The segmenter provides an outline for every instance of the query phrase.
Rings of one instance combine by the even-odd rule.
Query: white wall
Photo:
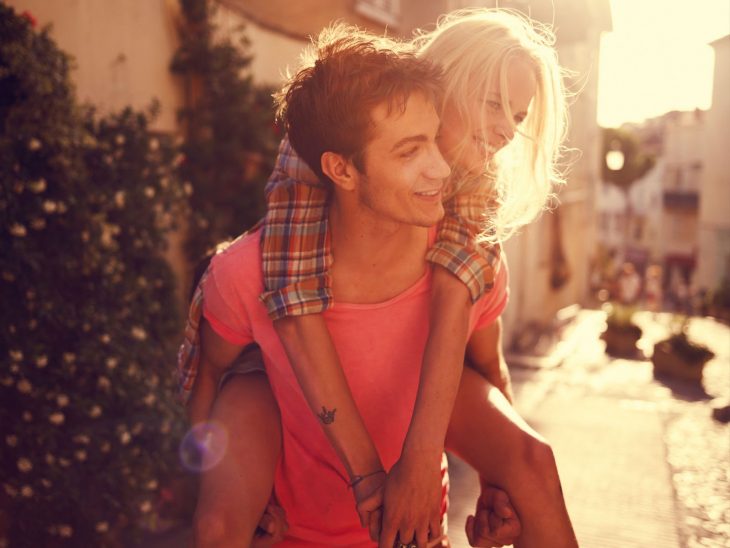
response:
[[[138,109],[145,109],[155,97],[161,102],[161,113],[154,126],[158,130],[173,131],[176,126],[176,112],[182,103],[182,95],[168,67],[178,44],[176,28],[177,2],[170,0],[119,0],[111,1],[89,0],[6,0],[19,14],[27,10],[38,20],[39,27],[53,24],[52,36],[60,47],[75,58],[75,69],[71,72],[79,101],[93,103],[102,114],[130,105]]]

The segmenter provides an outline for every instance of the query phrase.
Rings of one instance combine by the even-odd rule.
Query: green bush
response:
[[[114,545],[133,537],[156,515],[160,489],[177,467],[177,444],[182,423],[179,407],[172,401],[171,359],[180,322],[171,269],[163,258],[166,236],[183,210],[185,194],[176,177],[178,153],[169,138],[151,133],[148,124],[153,113],[126,111],[100,120],[76,106],[69,78],[70,59],[56,47],[47,29],[37,33],[29,20],[0,3],[0,285],[0,485],[0,542],[12,546],[81,546]]]

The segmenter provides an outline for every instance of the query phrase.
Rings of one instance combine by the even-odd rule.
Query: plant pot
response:
[[[677,350],[670,341],[661,341],[655,344],[652,359],[655,373],[667,375],[676,378],[693,382],[701,382],[704,366],[714,355],[710,352],[699,352],[692,356],[689,356]]]
[[[602,334],[601,337],[606,343],[606,353],[613,356],[624,357],[631,357],[636,356],[637,350],[636,344],[641,337],[642,333],[641,329],[637,326],[633,325],[616,327],[610,324]]]

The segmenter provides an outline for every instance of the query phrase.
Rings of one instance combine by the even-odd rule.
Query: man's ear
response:
[[[356,185],[358,172],[353,163],[340,154],[328,151],[323,153],[321,157],[321,168],[323,173],[335,184],[344,190],[352,191]]]

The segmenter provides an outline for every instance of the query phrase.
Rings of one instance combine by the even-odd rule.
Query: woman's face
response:
[[[473,174],[482,173],[487,162],[514,137],[515,128],[526,118],[529,107],[536,93],[537,83],[533,67],[526,60],[514,59],[507,68],[506,75],[507,98],[512,116],[512,120],[507,119],[507,114],[502,107],[503,101],[500,90],[499,78],[495,75],[483,95],[477,94],[480,99],[473,99],[469,105],[470,124],[463,119],[455,105],[447,103],[441,117],[442,123],[439,144],[442,153],[451,166]],[[470,131],[470,135],[465,134]]]

